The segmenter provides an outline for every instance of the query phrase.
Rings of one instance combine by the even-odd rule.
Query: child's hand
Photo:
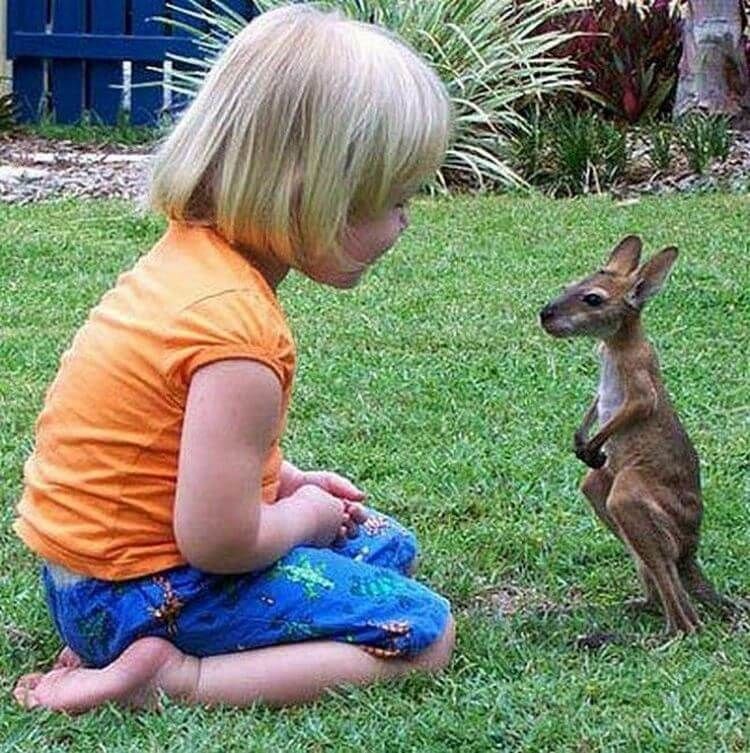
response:
[[[358,526],[367,520],[368,514],[363,505],[359,503],[344,501],[344,523],[343,530],[337,538],[337,540],[345,538],[355,538],[358,533]]]
[[[360,502],[365,499],[366,494],[355,486],[352,482],[340,475],[334,472],[324,471],[308,471],[303,473],[303,483],[314,485],[341,499],[348,500],[354,502]]]
[[[297,489],[293,496],[303,506],[305,514],[310,516],[309,533],[305,540],[307,544],[317,547],[327,547],[336,540],[346,535],[352,516],[347,510],[347,503],[317,486],[310,484],[306,484]]]
[[[316,486],[332,495],[341,499],[357,502],[364,500],[366,494],[355,486],[352,482],[336,473],[327,471],[302,471],[285,459],[282,465],[278,497],[281,498],[293,495],[301,486],[310,485]]]
[[[367,519],[367,513],[360,501],[364,499],[366,495],[347,479],[336,473],[325,471],[310,471],[302,473],[306,484],[310,484],[342,500],[344,504],[344,516],[342,528],[335,540],[341,540],[345,538],[355,538],[358,533],[358,526]]]

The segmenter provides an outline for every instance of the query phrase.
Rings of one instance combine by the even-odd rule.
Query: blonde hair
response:
[[[233,39],[212,68],[198,94],[156,155],[151,185],[150,206],[172,219],[213,225],[230,243],[269,252],[293,267],[304,267],[304,262],[321,254],[341,254],[340,243],[347,223],[378,215],[390,205],[404,199],[437,170],[445,154],[451,126],[451,106],[443,84],[425,62],[403,42],[384,30],[303,4],[271,10],[251,22]]]

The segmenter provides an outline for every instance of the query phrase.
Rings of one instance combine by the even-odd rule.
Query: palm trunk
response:
[[[750,115],[750,85],[743,38],[744,16],[741,0],[690,0],[686,3],[683,30],[683,49],[679,69],[679,79],[673,116],[678,117],[689,111],[699,109],[714,113],[724,113],[743,120]]]

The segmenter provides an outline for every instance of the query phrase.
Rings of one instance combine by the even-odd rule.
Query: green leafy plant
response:
[[[548,162],[547,153],[549,147],[548,131],[545,120],[540,116],[539,109],[535,106],[527,116],[527,127],[518,133],[509,150],[510,159],[514,166],[527,182],[533,185],[540,181],[543,181]]]
[[[698,174],[703,174],[713,159],[724,161],[728,156],[731,147],[732,139],[729,116],[721,114],[707,114],[700,112],[694,112],[682,119],[678,125],[680,142],[687,158],[689,167]]]
[[[627,154],[625,133],[614,125],[589,112],[580,113],[565,109],[553,118],[550,125],[552,134],[551,144],[560,172],[560,179],[564,187],[572,193],[599,189],[604,185],[608,185],[624,170]]]
[[[677,4],[669,0],[654,0],[650,2],[624,2],[620,0],[596,0],[587,7],[577,9],[552,21],[553,26],[581,34],[557,49],[556,54],[570,56],[581,69],[585,95],[602,105],[614,118],[634,124],[653,117],[665,108],[675,90],[681,47],[681,23]]]
[[[711,152],[713,156],[723,162],[728,158],[732,144],[731,119],[725,115],[714,115],[709,118],[708,137]]]
[[[553,50],[574,36],[568,31],[543,27],[569,6],[567,1],[551,5],[544,0],[464,0],[460,3],[448,0],[330,0],[317,5],[339,10],[349,17],[381,25],[397,32],[430,62],[444,81],[451,96],[456,114],[455,138],[436,182],[444,189],[457,186],[483,189],[524,184],[524,180],[511,167],[504,156],[513,135],[528,130],[529,124],[519,111],[531,101],[539,101],[547,95],[576,90],[577,70],[567,59],[553,56]],[[196,0],[187,0],[187,7],[172,7],[173,19],[165,21],[193,33],[205,54],[205,59],[174,58],[177,64],[172,89],[188,97],[192,95],[216,56],[247,21],[217,2],[209,10]],[[263,12],[284,3],[274,0],[259,0],[256,4]]]
[[[654,167],[658,170],[665,171],[669,169],[672,158],[672,147],[675,137],[675,132],[673,127],[669,122],[653,122],[649,127],[648,132],[648,136],[650,144],[650,159]]]
[[[16,119],[16,105],[13,93],[0,93],[0,133],[10,130],[15,125]]]
[[[84,111],[79,122],[75,124],[58,124],[50,114],[44,114],[37,123],[25,126],[24,130],[34,133],[44,138],[68,140],[83,144],[145,145],[155,143],[166,131],[169,125],[165,122],[155,126],[135,126],[130,124],[125,113],[120,113],[116,125],[104,125],[88,111]]]
[[[572,195],[580,193],[598,192],[614,183],[625,170],[628,154],[627,133],[614,123],[604,120],[591,111],[579,112],[567,107],[552,110],[544,115],[530,115],[531,127],[516,139],[513,152],[514,164],[519,171],[529,182],[554,194]]]

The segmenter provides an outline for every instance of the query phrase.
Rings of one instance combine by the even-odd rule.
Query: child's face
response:
[[[392,247],[409,224],[408,210],[405,204],[397,204],[378,217],[357,222],[347,228],[343,244],[344,255],[363,266],[356,270],[342,269],[334,258],[323,259],[313,269],[305,270],[309,276],[319,282],[338,288],[351,288],[357,285],[367,268],[372,265]]]

